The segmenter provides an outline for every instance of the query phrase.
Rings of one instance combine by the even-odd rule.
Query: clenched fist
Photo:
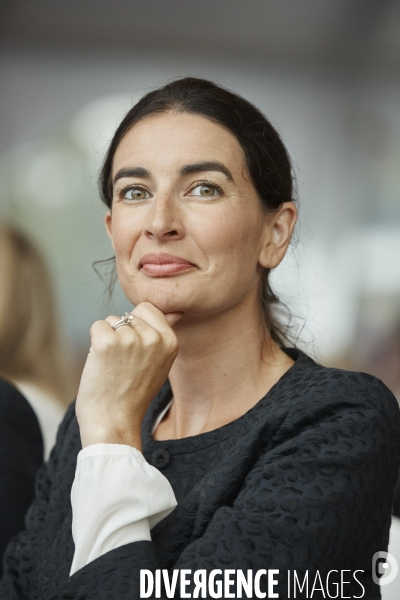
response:
[[[83,447],[98,443],[113,443],[130,445],[141,450],[140,428],[145,413],[151,401],[165,381],[178,352],[178,344],[176,336],[171,326],[183,316],[180,312],[166,316],[151,303],[143,302],[132,311],[134,318],[131,326],[121,326],[114,330],[112,326],[121,318],[111,315],[104,321],[96,321],[91,328],[91,345],[82,376],[76,402],[76,415],[78,420]]]

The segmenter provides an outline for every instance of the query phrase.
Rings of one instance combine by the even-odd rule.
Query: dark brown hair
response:
[[[107,152],[101,173],[99,183],[101,199],[111,209],[113,195],[112,184],[112,165],[115,152],[122,139],[133,126],[144,118],[169,111],[174,112],[199,114],[224,127],[234,135],[243,149],[251,178],[264,210],[273,212],[279,209],[284,202],[293,200],[293,186],[294,180],[290,158],[280,136],[271,124],[257,108],[240,96],[207,80],[187,77],[172,82],[145,95],[126,115],[117,129]],[[278,320],[275,309],[282,306],[271,288],[269,280],[269,270],[265,268],[260,287],[260,307],[268,330],[273,340],[281,344],[288,339],[288,329]]]

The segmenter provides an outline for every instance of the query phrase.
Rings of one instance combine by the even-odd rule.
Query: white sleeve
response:
[[[150,529],[173,511],[177,504],[173,490],[168,480],[154,467],[147,463],[143,455],[136,449],[127,445],[111,444],[96,444],[84,448],[78,455],[75,477],[71,491],[72,517],[72,534],[75,545],[75,551],[70,576],[87,564],[110,550],[135,541],[151,540]]]

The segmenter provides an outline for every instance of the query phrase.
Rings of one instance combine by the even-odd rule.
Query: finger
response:
[[[105,321],[111,325],[112,326],[113,326],[119,321],[120,321],[122,317],[113,315],[108,315],[110,316],[106,317]]]
[[[130,329],[134,328],[134,322],[133,324],[134,319],[133,319],[127,323],[123,323],[122,320],[123,322],[124,317],[119,317],[112,315],[110,315],[104,320],[111,325],[115,332],[116,331],[122,329],[122,327],[129,327]],[[127,336],[127,332],[125,330],[122,335]],[[114,327],[118,323],[119,323],[118,327]]]
[[[135,334],[138,335],[141,340],[147,344],[157,343],[165,336],[165,332],[162,332],[158,329],[154,327],[147,322],[137,316],[135,316],[134,320],[131,328],[134,328]]]
[[[160,356],[175,358],[178,351],[178,344],[177,337],[167,321],[165,330],[156,326],[155,327],[139,317],[135,315],[134,323],[135,333],[139,336],[144,347],[151,348],[159,347],[162,350]]]
[[[91,338],[98,337],[104,337],[112,338],[112,330],[110,327],[110,322],[107,323],[106,320],[98,320],[92,324],[90,331]],[[111,319],[114,317],[107,317]]]
[[[184,312],[173,312],[169,313],[164,313],[165,316],[168,322],[171,327],[177,322],[184,316]]]
[[[156,341],[160,338],[160,331],[142,319],[141,320],[136,314],[132,322],[128,324],[119,326],[113,331],[117,332],[118,337],[121,341],[130,342],[132,341],[132,337],[136,338],[137,334],[138,335],[147,341],[151,340]],[[114,325],[123,318],[114,315],[110,315],[104,320],[114,328]]]
[[[161,333],[170,332],[171,328],[169,323],[165,315],[159,309],[149,302],[143,302],[138,305],[134,309],[131,314],[145,322],[152,327]]]
[[[135,329],[140,336],[144,344],[157,344],[161,343],[171,356],[176,356],[178,349],[178,344],[176,336],[165,315],[155,306],[147,302],[143,302],[136,307],[132,313],[135,317],[134,322]]]
[[[96,322],[92,327],[91,331],[92,347],[100,348],[104,349],[109,346],[114,346],[116,342],[122,342],[125,344],[132,345],[138,338],[136,333],[132,325],[122,325],[113,331],[113,325],[122,319],[120,317],[111,315],[103,321]]]
[[[114,332],[110,326],[110,324],[105,321],[96,321],[92,326],[90,330],[91,344],[91,348],[99,350],[104,350],[115,345],[115,336]]]

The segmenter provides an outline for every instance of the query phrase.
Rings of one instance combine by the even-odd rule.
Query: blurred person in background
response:
[[[40,253],[31,240],[22,232],[7,224],[0,224],[0,375],[13,383],[28,400],[36,414],[41,428],[44,446],[44,457],[46,461],[54,444],[58,426],[71,399],[71,381],[66,363],[65,352],[61,342],[57,320],[54,296],[48,270]]]
[[[11,225],[0,223],[0,378],[0,489],[0,556],[11,537],[23,528],[24,515],[33,498],[36,472],[43,460],[47,460],[56,437],[56,433],[71,397],[71,384],[58,329],[55,305],[49,274],[39,251],[26,235]]]

